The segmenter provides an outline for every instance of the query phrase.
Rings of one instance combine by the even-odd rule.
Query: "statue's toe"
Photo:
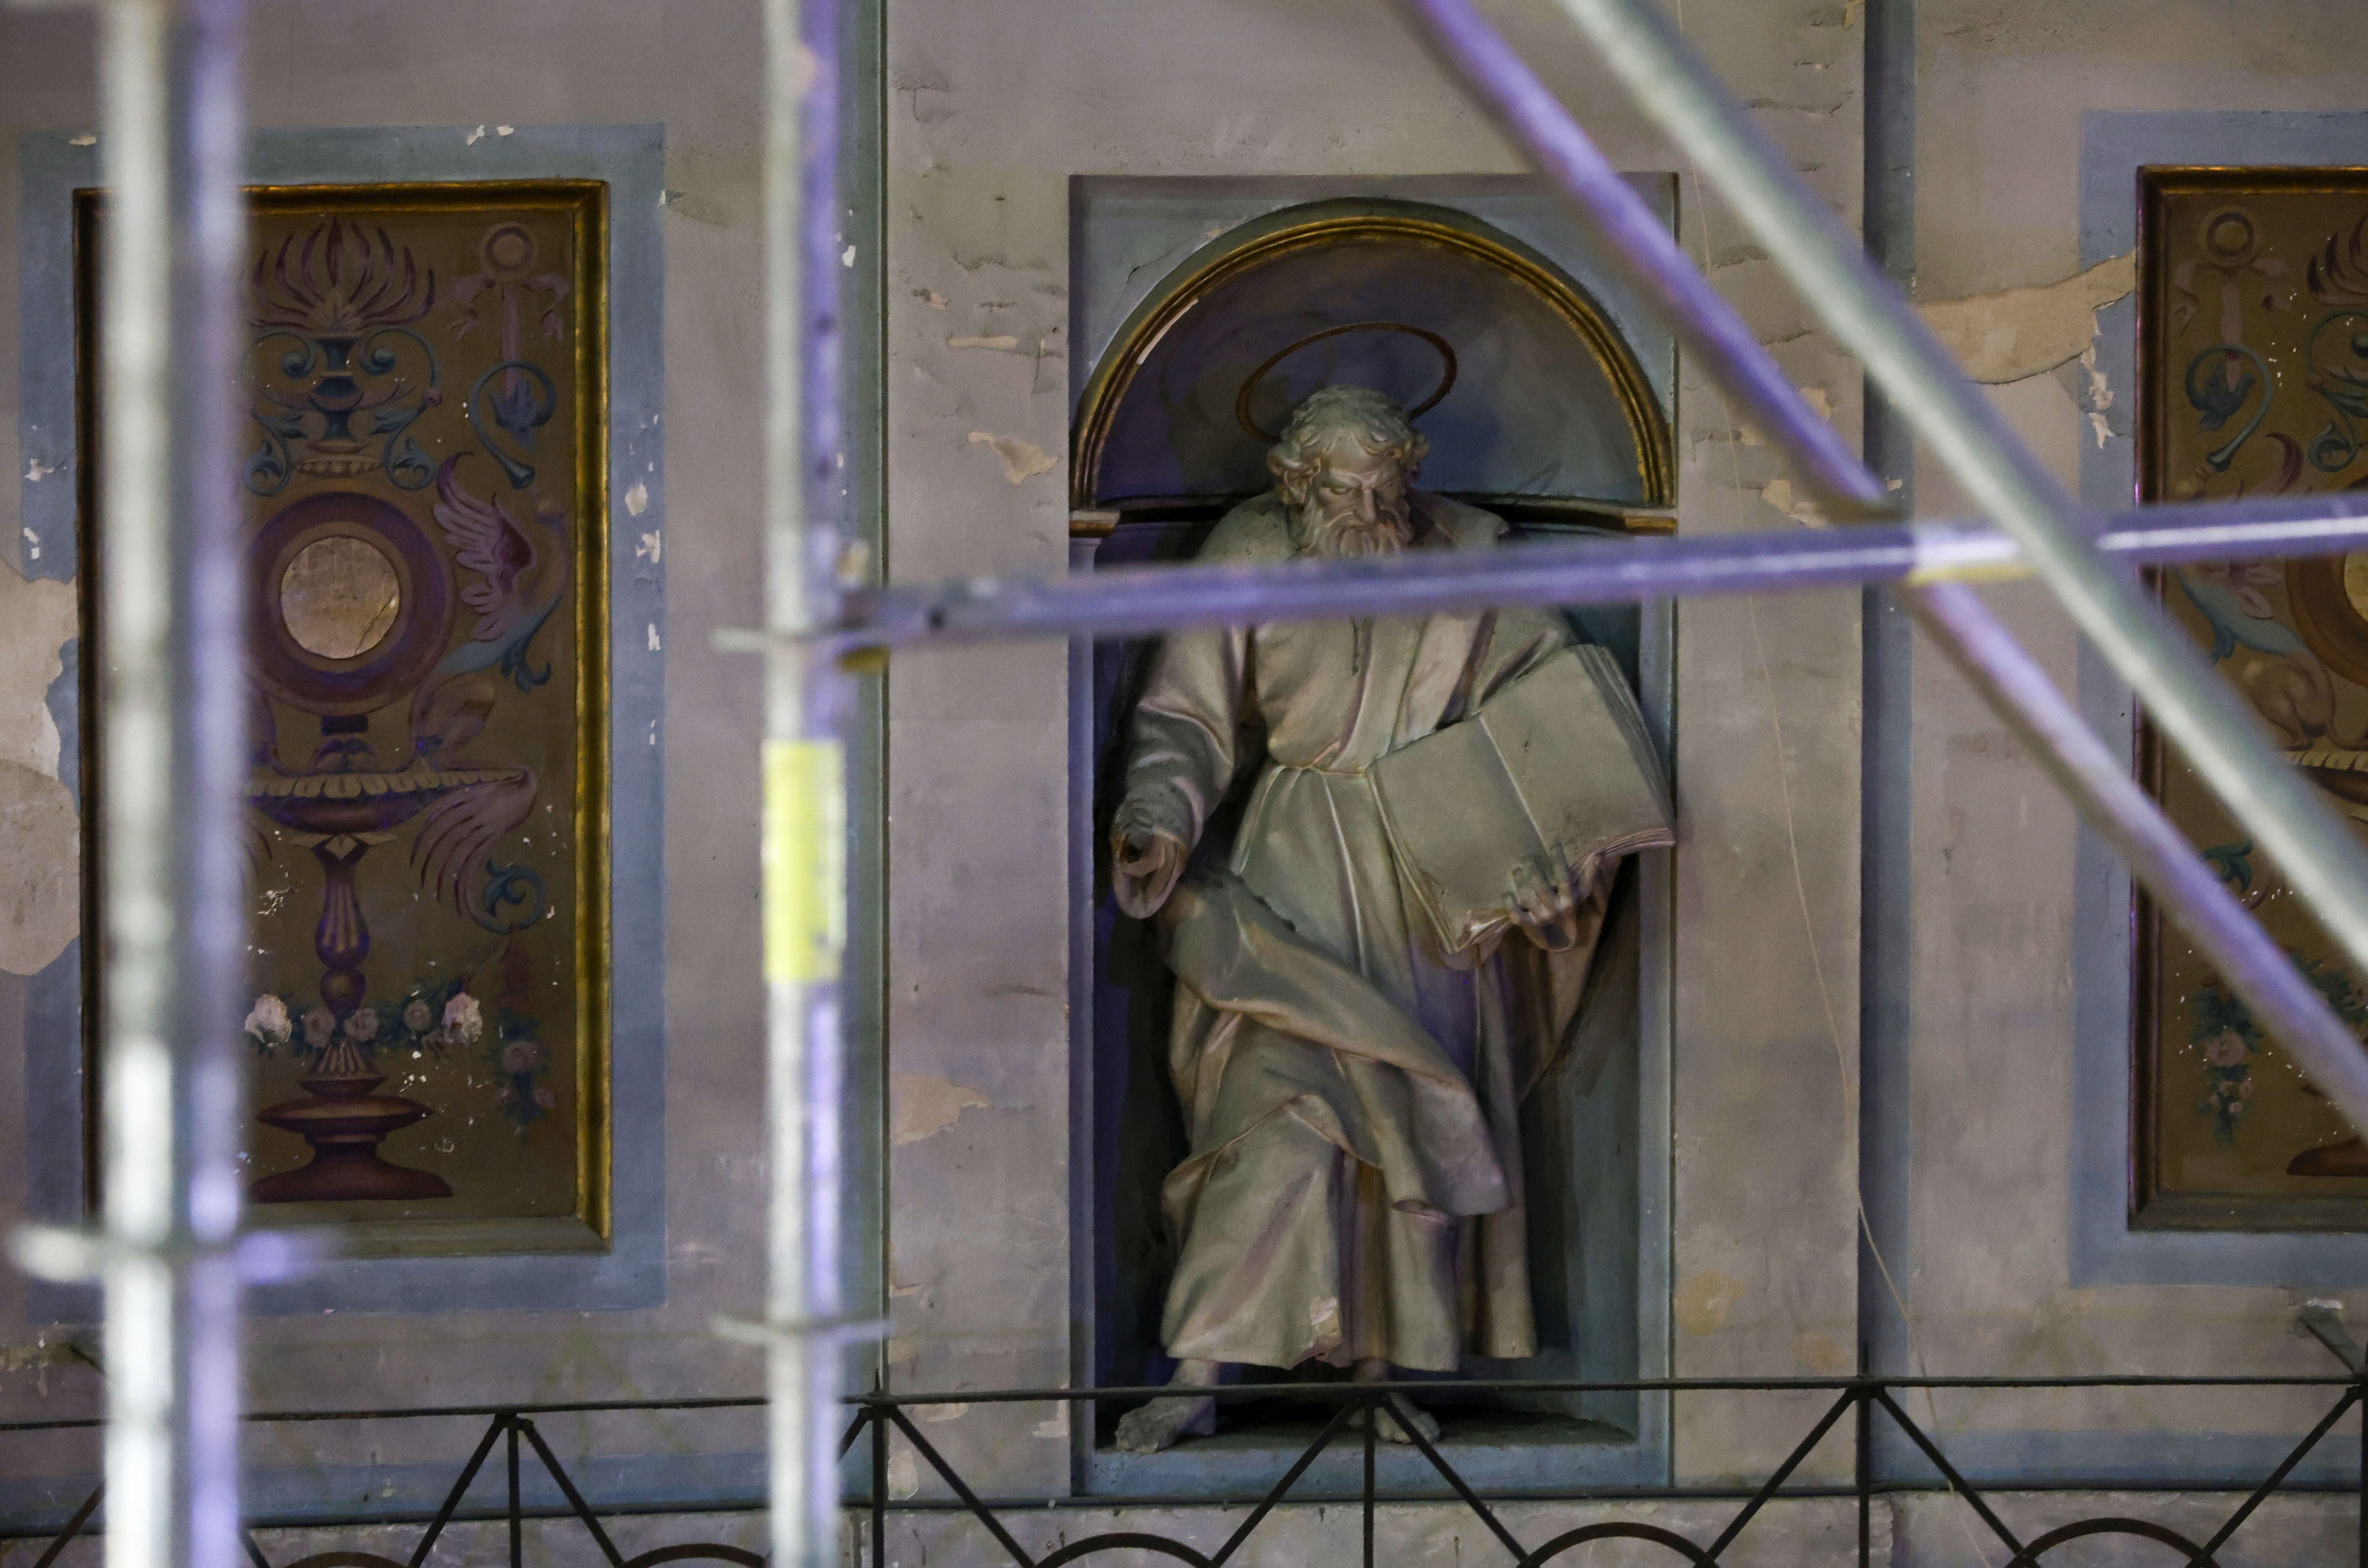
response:
[[[1209,1435],[1213,1432],[1213,1400],[1204,1397],[1159,1397],[1121,1417],[1115,1435],[1115,1447],[1123,1451],[1146,1455],[1164,1450],[1187,1435]]]
[[[1399,1405],[1391,1405],[1379,1411],[1376,1434],[1383,1441],[1410,1445],[1414,1439],[1406,1431],[1398,1414]],[[1437,1419],[1426,1411],[1405,1401],[1406,1408],[1410,1409],[1413,1425],[1425,1441],[1435,1443],[1439,1439],[1440,1428]],[[1363,1423],[1360,1417],[1351,1423],[1360,1428]]]

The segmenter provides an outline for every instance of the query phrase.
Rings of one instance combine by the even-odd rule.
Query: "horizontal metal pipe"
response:
[[[848,596],[848,617],[818,638],[830,650],[1041,637],[1132,637],[1181,628],[1349,616],[1418,615],[1505,604],[1576,605],[1723,594],[1767,593],[1906,580],[2010,576],[2025,572],[2017,544],[2004,534],[1975,523],[1947,521],[1721,535],[1533,542],[1486,552],[1413,552],[1392,558],[1292,562],[1259,568],[1200,565],[1117,568],[1062,578],[964,578],[928,587],[893,587]],[[2368,492],[2135,509],[2112,518],[2095,542],[2107,554],[2143,564],[2339,553],[2368,546]]]
[[[2019,540],[2032,569],[2051,588],[2083,633],[2136,693],[2150,718],[2285,878],[2359,971],[2368,973],[2368,854],[2356,829],[2274,752],[2265,727],[2238,693],[2213,669],[2192,640],[2148,600],[2128,571],[2093,549],[2078,508],[1941,346],[1905,299],[1651,0],[1560,0],[1561,5],[1648,116],[1665,129],[1842,345],[1856,354],[1891,402],[1982,512]],[[1462,0],[1420,0],[1426,6],[1461,6]],[[2358,1120],[2368,1103],[2347,1108]]]

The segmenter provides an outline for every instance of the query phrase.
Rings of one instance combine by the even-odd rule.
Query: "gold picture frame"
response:
[[[2140,500],[2176,502],[2355,488],[2368,483],[2368,168],[2150,167],[2139,170],[2136,438]],[[2368,1150],[2148,898],[2135,893],[2129,1213],[2134,1229],[2368,1232]],[[2368,555],[2164,568],[2149,575],[2162,604],[2248,698],[2297,767],[2368,831]],[[2368,997],[2269,864],[2141,714],[2135,766],[2150,792],[2350,1025],[2368,1033]]]
[[[251,187],[245,487],[252,691],[265,744],[248,795],[258,841],[256,1005],[242,1027],[255,1054],[250,1199],[274,1225],[331,1225],[351,1256],[603,1252],[611,1230],[608,185],[590,179]],[[85,933],[100,929],[101,649],[97,284],[104,193],[74,193],[82,576]],[[85,1197],[97,1208],[101,943],[85,939]],[[318,899],[310,955],[288,905]],[[326,936],[341,897],[361,938]],[[318,1001],[291,977],[309,962]]]

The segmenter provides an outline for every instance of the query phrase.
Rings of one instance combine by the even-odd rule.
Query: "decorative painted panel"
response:
[[[595,181],[260,187],[251,192],[244,483],[253,768],[248,788],[255,999],[239,1029],[250,1063],[249,1197],[275,1224],[334,1222],[363,1251],[582,1250],[604,1245],[609,1214],[606,187]],[[97,449],[93,301],[105,209],[86,191],[79,199],[85,450]],[[106,570],[104,536],[85,538],[86,585]]]
[[[2368,486],[2368,169],[2154,169],[2141,171],[2139,474],[2144,499],[2172,501],[2305,493]],[[2368,1144],[2356,1136],[2187,940],[2141,898],[2136,972],[2133,1222],[2143,1226],[2232,1230],[2368,1230]],[[2178,568],[2158,574],[2162,601],[2249,700],[2285,752],[2341,812],[2368,825],[2368,551],[2345,556]],[[2352,1027],[2368,1035],[2368,991],[2291,895],[2286,882],[2177,755],[2142,728],[2139,766],[2175,822]]]

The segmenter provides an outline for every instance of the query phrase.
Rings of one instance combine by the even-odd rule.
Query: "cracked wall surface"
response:
[[[609,0],[557,7],[518,0],[265,0],[250,8],[250,108],[263,126],[450,126],[457,143],[499,148],[504,130],[581,122],[665,123],[669,200],[665,207],[667,517],[646,493],[631,521],[653,569],[662,542],[670,583],[666,643],[666,818],[617,824],[617,831],[664,835],[667,852],[666,1302],[655,1310],[416,1313],[348,1312],[254,1317],[248,1327],[250,1400],[279,1408],[739,1392],[756,1370],[758,1353],[715,1338],[717,1314],[756,1315],[763,1292],[762,997],[757,976],[757,683],[746,656],[714,652],[713,630],[757,623],[760,411],[759,22],[754,6],[661,7]],[[19,136],[33,131],[88,134],[96,120],[90,18],[81,12],[0,13],[0,971],[18,971],[61,942],[55,922],[17,922],[36,868],[65,866],[59,905],[73,923],[74,821],[58,813],[59,737],[40,702],[73,624],[73,585],[42,578],[59,558],[31,559],[18,512],[29,466],[18,430]],[[24,1051],[77,1050],[74,1040],[24,1038],[25,983],[0,972],[0,1231],[23,1214],[28,1143]],[[0,1362],[0,1415],[77,1416],[96,1409],[99,1387],[88,1366]],[[69,1442],[0,1451],[0,1486],[89,1460]],[[28,1321],[22,1277],[0,1267],[0,1342],[28,1341],[50,1328]],[[419,1451],[395,1440],[382,1449],[391,1463]],[[72,473],[53,469],[32,484],[72,484]]]
[[[755,10],[585,0],[564,19],[525,0],[276,0],[256,6],[256,112],[268,123],[483,126],[665,120],[670,518],[632,510],[647,560],[669,570],[667,802],[669,880],[669,1301],[648,1312],[276,1317],[253,1325],[255,1399],[282,1404],[737,1392],[755,1358],[710,1336],[714,1314],[753,1312],[760,1291],[763,1176],[753,856],[755,685],[710,633],[756,621],[759,369]],[[889,570],[897,581],[1066,569],[1071,176],[1497,175],[1517,161],[1384,8],[1358,0],[1055,6],[1040,0],[888,0]],[[1678,615],[1679,878],[1668,1328],[1672,1369],[1692,1375],[1831,1374],[1859,1344],[1854,1142],[1847,1117],[1857,1054],[1859,598],[1820,595],[1690,603]],[[897,655],[889,680],[890,1383],[913,1390],[1059,1383],[1072,1373],[1066,652],[1028,646]],[[1928,656],[1916,673],[1912,1220],[1893,1266],[1923,1363],[1951,1372],[2324,1370],[2324,1354],[2284,1330],[2295,1292],[2265,1287],[2077,1285],[2065,1219],[2069,1155],[2073,819],[1985,712]],[[2339,5],[1922,0],[1917,298],[2066,483],[2129,406],[2091,350],[2096,315],[2127,291],[2127,262],[2082,255],[2078,187],[2081,112],[2093,108],[2351,107],[2368,87],[2368,49]],[[22,981],[72,930],[74,829],[45,697],[72,631],[72,585],[43,577],[16,521],[16,485],[0,490],[0,1149],[24,1148]],[[1672,8],[1824,199],[1854,222],[1860,199],[1861,10],[1852,0],[1694,0]],[[1861,413],[1857,374],[1733,218],[1635,119],[1545,4],[1486,6],[1625,168],[1679,172],[1681,233],[1798,385],[1853,437]],[[1683,531],[1762,529],[1812,521],[1777,454],[1682,360],[1676,448]],[[0,16],[0,137],[91,123],[86,19],[21,12]],[[2274,1399],[2146,1406],[2000,1398],[1942,1404],[1943,1424],[1973,1432],[2222,1423],[2258,1435],[2290,1429],[2293,1411]],[[956,1461],[996,1489],[1066,1485],[1066,1422],[979,1403],[927,1428]],[[1680,1413],[1674,1448],[1681,1478],[1742,1475],[1782,1456],[1806,1411],[1703,1400]],[[97,1395],[82,1365],[0,1355],[0,1412],[81,1414]],[[2061,617],[2027,586],[1992,597],[2068,686],[2078,670]],[[15,364],[17,170],[0,157],[0,363]],[[1956,1521],[1909,1504],[1899,1516],[1904,1561],[1952,1561]],[[28,478],[9,378],[0,381],[0,472]],[[32,1344],[19,1280],[0,1273],[0,1343]],[[0,1224],[21,1207],[22,1162],[0,1162]],[[1958,500],[1926,464],[1919,508],[1938,515]]]
[[[1066,561],[1065,485],[1049,460],[1068,451],[1068,181],[1072,176],[1394,176],[1506,173],[1520,165],[1385,8],[1349,0],[1252,8],[1214,1],[1069,8],[1005,0],[889,0],[890,570],[906,583],[957,572],[1059,573]],[[1687,605],[1678,630],[1680,795],[1674,1253],[1679,1280],[1716,1279],[1722,1312],[1688,1316],[1674,1338],[1679,1371],[1787,1373],[1823,1369],[1853,1336],[1852,1156],[1842,1111],[1855,1051],[1857,596]],[[900,653],[891,674],[891,1062],[895,1070],[974,1089],[990,1103],[892,1153],[891,1255],[898,1387],[987,1387],[1061,1381],[1072,1367],[1066,906],[1067,785],[1048,764],[1066,744],[1065,654],[1053,647]],[[1854,6],[1695,0],[1683,19],[1827,201],[1851,215],[1859,199],[1861,29]],[[1859,379],[1728,216],[1683,173],[1681,235],[1703,255],[1798,385],[1818,390],[1844,431],[1856,432]],[[1765,495],[1786,480],[1770,449],[1740,443],[1716,396],[1690,364],[1680,371],[1680,527],[1691,531],[1794,526]],[[1546,6],[1489,6],[1625,167],[1675,167]],[[1066,1475],[1067,1444],[1021,1414],[978,1405],[931,1435],[1000,1485],[1032,1489]],[[1681,1414],[1677,1447],[1683,1473],[1723,1473],[1781,1456],[1784,1440],[1707,1405]]]
[[[1915,1357],[1938,1372],[2324,1373],[2336,1369],[2326,1352],[2294,1330],[2292,1311],[2305,1295],[2337,1296],[2360,1311],[2362,1290],[2224,1282],[2208,1275],[2175,1285],[2098,1282],[2072,1225],[2075,1165],[2101,1140],[2119,1149],[2124,1130],[2078,1119],[2075,950],[2121,940],[2126,914],[2106,909],[2086,931],[2075,883],[2080,840],[2072,811],[1930,649],[1918,649],[1914,694],[1914,964],[1909,1087],[1910,1220],[1889,1261],[1909,1312]],[[2125,465],[2089,499],[2125,496],[2132,392],[2100,368],[2129,358],[2089,332],[2131,333],[2129,257],[2084,255],[2080,175],[2084,126],[2116,112],[2147,110],[2276,112],[2355,108],[2368,89],[2368,48],[2349,6],[2294,0],[2241,7],[2111,0],[2070,7],[2018,0],[1920,0],[1916,176],[1917,297],[1975,358],[1995,404],[2073,493],[2081,493],[2084,460]],[[2231,1445],[2306,1427],[2300,1396],[2250,1393],[2206,1403],[2000,1395],[1945,1412],[1950,1426],[1987,1434],[2001,1456],[2057,1451],[2015,1433],[2126,1428],[2222,1430]],[[2104,681],[2045,594],[2027,585],[1988,591],[1992,605],[2068,689],[2094,693]],[[1944,516],[1964,504],[1927,454],[1917,473],[1918,512]],[[2099,199],[2124,200],[2118,179]]]

